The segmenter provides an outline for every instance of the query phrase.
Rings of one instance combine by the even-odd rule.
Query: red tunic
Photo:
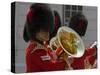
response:
[[[84,69],[85,68],[84,64],[84,60],[89,57],[89,59],[88,59],[91,65],[93,65],[96,59],[95,55],[94,57],[93,55],[96,50],[95,48],[89,48],[91,49],[87,49],[84,54],[81,58],[74,58],[74,60],[72,64],[73,69]]]
[[[32,42],[30,42],[29,45],[26,50],[26,66],[27,72],[36,72],[49,71],[62,70],[66,69],[65,68],[65,62],[60,60],[57,60],[55,63],[51,62],[50,57],[47,53],[47,52],[44,48],[40,47],[42,48],[38,47],[38,45],[36,43]]]

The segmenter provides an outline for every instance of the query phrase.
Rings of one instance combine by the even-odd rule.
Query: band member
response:
[[[37,4],[32,4],[31,7],[30,7],[26,17],[26,23],[24,29],[23,37],[24,39],[28,44],[27,48],[26,49],[26,72],[33,72],[48,71],[63,70],[65,69],[66,63],[63,59],[58,59],[55,52],[53,52],[50,48],[45,45],[44,46],[44,42],[48,41],[50,36],[50,33],[52,33],[52,31],[54,27],[53,28],[54,24],[54,21],[52,11],[48,5],[44,4],[35,3]]]

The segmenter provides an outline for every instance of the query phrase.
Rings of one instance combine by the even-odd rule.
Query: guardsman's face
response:
[[[36,38],[42,41],[48,41],[49,39],[49,31],[41,30],[40,31],[36,33]]]

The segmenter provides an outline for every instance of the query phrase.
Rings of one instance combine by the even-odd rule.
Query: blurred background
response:
[[[69,23],[72,16],[79,12],[82,12],[84,14],[88,21],[88,23],[85,34],[86,35],[82,36],[82,37],[85,47],[86,48],[90,47],[91,44],[95,41],[97,41],[97,7],[87,6],[70,5],[64,5],[50,4],[50,6],[52,10],[56,10],[58,13],[60,17],[61,21],[61,25],[64,25],[69,26]],[[27,11],[28,13],[28,9],[32,3],[20,2],[16,2],[15,15],[15,63],[16,61],[15,66],[16,73],[17,72],[25,72],[26,68],[25,65],[26,67],[25,62],[25,49],[27,45],[27,44],[23,39],[23,30],[25,22]]]

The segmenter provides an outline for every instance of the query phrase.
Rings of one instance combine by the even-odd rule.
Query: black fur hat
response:
[[[50,39],[55,36],[56,36],[57,32],[59,28],[60,26],[61,28],[61,21],[59,13],[55,10],[53,11],[54,15],[54,29],[50,36]]]
[[[25,24],[23,37],[26,42],[27,42],[31,39],[35,39],[36,33],[37,32],[40,30],[42,30],[49,31],[51,34],[54,28],[54,21],[52,11],[49,6],[45,4],[35,3],[36,4],[32,4],[26,18],[26,24]]]
[[[69,24],[69,27],[75,30],[80,36],[84,36],[85,35],[88,23],[88,21],[83,13],[76,13],[75,15],[71,17]]]

